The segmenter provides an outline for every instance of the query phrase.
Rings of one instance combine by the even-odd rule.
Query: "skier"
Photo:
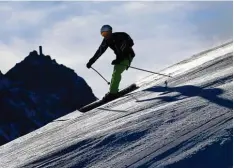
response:
[[[118,96],[119,86],[121,79],[121,75],[123,71],[128,69],[132,61],[135,56],[135,54],[132,48],[134,44],[133,40],[132,39],[127,33],[123,32],[112,32],[112,27],[109,25],[103,25],[101,28],[101,34],[104,38],[101,44],[98,49],[94,55],[89,61],[86,66],[88,67],[86,68],[91,68],[92,65],[106,50],[109,47],[113,50],[116,56],[116,59],[112,61],[111,65],[114,65],[114,68],[110,85],[109,92],[105,95],[103,99],[112,99]]]

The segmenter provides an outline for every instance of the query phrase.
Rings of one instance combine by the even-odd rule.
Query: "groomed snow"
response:
[[[20,167],[45,168],[49,167],[60,168],[76,167],[99,168],[145,167],[160,168],[164,167],[171,168],[227,168],[232,167],[232,137],[233,85],[233,44],[232,42],[181,62],[160,72],[170,74],[175,78],[171,78],[154,75],[148,77],[141,81],[136,82],[141,87],[132,93],[86,113],[82,113],[76,111],[58,119],[35,131],[0,147],[0,168],[11,168]],[[168,87],[166,88],[164,83],[167,79]]]

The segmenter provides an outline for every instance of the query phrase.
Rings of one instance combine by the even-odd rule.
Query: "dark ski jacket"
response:
[[[110,47],[114,52],[116,56],[116,60],[119,61],[120,61],[126,58],[132,59],[135,55],[134,51],[133,51],[132,47],[134,44],[133,40],[131,38],[127,33],[123,32],[114,32],[109,39],[106,39],[104,38],[101,44],[96,52],[89,62],[92,64],[105,52],[108,47]]]

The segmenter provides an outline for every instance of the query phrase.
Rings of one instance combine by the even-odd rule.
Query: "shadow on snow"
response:
[[[136,101],[138,102],[142,102],[156,100],[158,99],[166,102],[170,102],[184,99],[189,97],[193,97],[197,96],[207,100],[220,106],[227,107],[225,108],[233,109],[233,100],[231,100],[219,97],[219,95],[223,94],[224,92],[224,90],[217,88],[209,88],[201,87],[190,85],[183,85],[185,86],[171,87],[155,86],[144,90],[142,91],[159,92],[164,92],[159,95],[163,95],[175,92],[180,93],[174,96],[158,96],[154,98],[147,99],[141,100]]]

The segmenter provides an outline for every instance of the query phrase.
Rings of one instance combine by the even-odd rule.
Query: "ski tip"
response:
[[[101,99],[91,103],[79,109],[80,112],[86,112],[96,108],[107,103],[119,98],[137,89],[138,88],[136,84],[132,84],[127,87],[123,89],[118,93],[120,93],[119,96],[116,97],[116,98],[108,100]]]

